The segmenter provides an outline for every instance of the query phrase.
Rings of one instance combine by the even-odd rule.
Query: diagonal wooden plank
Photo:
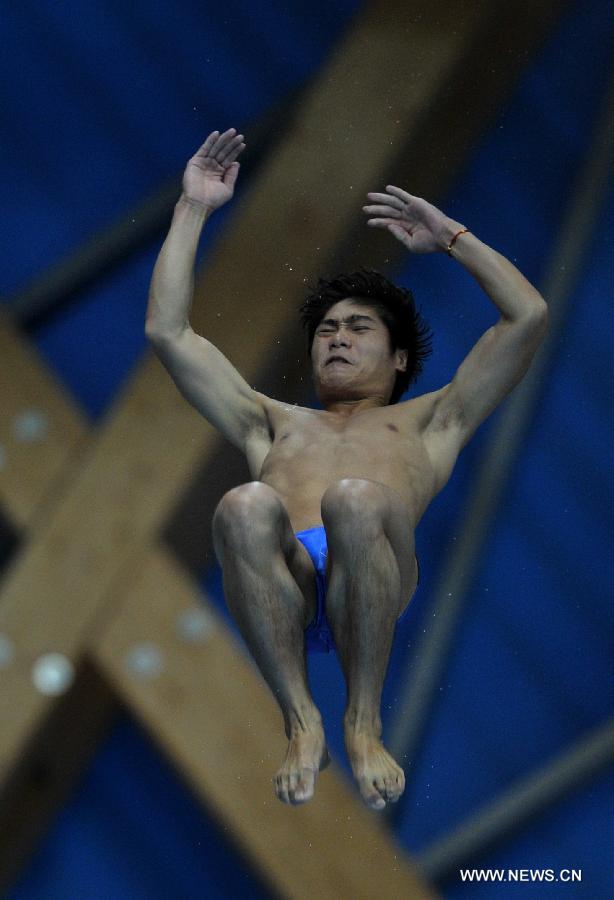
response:
[[[168,551],[143,549],[127,579],[121,577],[111,592],[119,601],[115,614],[91,642],[90,654],[124,702],[131,708],[188,780],[189,785],[271,888],[287,898],[364,898],[433,897],[379,819],[363,806],[334,762],[319,776],[315,801],[290,811],[275,798],[271,778],[283,759],[286,741],[276,704],[246,654],[227,635],[220,618],[205,600],[197,606],[193,605],[198,592]],[[202,639],[184,639],[178,625],[188,613],[207,613],[207,628]],[[144,671],[130,664],[136,650],[146,647],[156,663]]]
[[[3,314],[0,319],[0,396],[2,400],[2,414],[0,418],[0,505],[12,524],[19,530],[27,529],[43,515],[48,498],[52,500],[53,493],[71,462],[83,447],[87,432],[86,422],[75,404],[61,388],[51,373],[42,366],[36,353],[18,335]]]
[[[0,710],[3,732],[0,747],[0,773],[6,773],[45,710],[53,706],[53,699],[36,691],[31,682],[31,668],[42,653],[56,651],[76,660],[92,618],[103,602],[106,589],[135,547],[152,540],[167,510],[172,507],[177,481],[162,474],[173,466],[174,451],[167,434],[173,434],[195,466],[202,447],[193,441],[194,432],[201,427],[195,412],[175,401],[174,388],[156,361],[149,357],[128,394],[127,402],[118,401],[116,410],[74,473],[70,489],[58,498],[52,517],[46,526],[36,530],[24,550],[5,575],[0,606],[0,630],[10,637],[18,650],[11,666],[1,672]],[[162,420],[157,415],[159,405],[167,408],[169,416]]]

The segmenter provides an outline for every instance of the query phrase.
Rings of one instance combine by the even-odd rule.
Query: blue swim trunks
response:
[[[333,635],[326,616],[326,607],[327,579],[326,574],[327,554],[328,550],[325,530],[323,526],[317,526],[294,534],[307,549],[314,566],[316,575],[317,597],[317,605],[316,616],[305,631],[307,649],[316,652],[329,652],[336,647]],[[409,605],[400,616],[398,622],[402,621],[409,611]]]

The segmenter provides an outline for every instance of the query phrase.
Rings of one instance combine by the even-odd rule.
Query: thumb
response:
[[[239,173],[240,163],[235,160],[228,168],[225,172],[223,180],[226,185],[233,190]]]

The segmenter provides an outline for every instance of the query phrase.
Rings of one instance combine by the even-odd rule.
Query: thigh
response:
[[[269,553],[273,559],[280,552],[305,601],[307,624],[313,619],[317,606],[317,598],[315,570],[309,554],[301,542],[295,537],[287,510],[280,495],[271,487],[261,482],[252,482],[235,487],[226,493],[218,505],[213,519],[213,535],[216,555],[223,570],[237,558],[248,557],[254,553],[259,560],[265,559]]]
[[[377,481],[364,479],[347,479],[335,486],[335,492],[332,496],[335,503],[337,522],[335,526],[335,516],[325,515],[325,525],[332,529],[330,545],[335,544],[334,533],[341,524],[344,531],[349,527],[360,538],[362,526],[366,550],[375,535],[383,532],[388,541],[397,562],[400,577],[399,614],[406,606],[415,589],[417,582],[417,563],[415,555],[414,523],[403,500],[395,490]],[[330,553],[328,561],[329,570],[333,559],[334,553]]]
[[[273,491],[279,502],[279,513],[280,545],[288,569],[300,590],[305,600],[305,628],[311,623],[317,613],[317,589],[315,568],[311,558],[305,546],[295,536],[287,510],[281,497],[273,488],[267,486],[268,490]]]

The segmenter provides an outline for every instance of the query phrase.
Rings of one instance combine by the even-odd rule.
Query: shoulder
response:
[[[395,405],[401,416],[411,417],[414,426],[421,434],[440,432],[455,424],[456,416],[450,400],[450,383],[437,390],[423,394]]]
[[[267,427],[272,439],[277,430],[291,419],[295,419],[303,413],[309,413],[313,411],[296,405],[274,399],[264,394],[254,391],[255,397],[265,416]]]

